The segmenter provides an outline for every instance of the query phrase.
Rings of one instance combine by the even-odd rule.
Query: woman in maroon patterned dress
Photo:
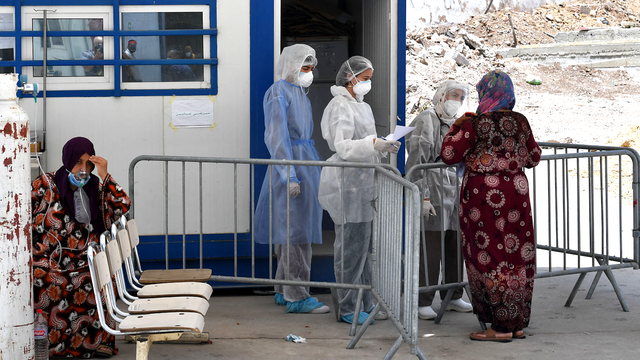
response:
[[[89,358],[95,356],[109,356],[117,353],[115,338],[102,329],[99,323],[87,259],[87,248],[90,243],[98,243],[100,234],[130,209],[130,200],[126,194],[107,172],[107,161],[95,155],[93,144],[87,138],[77,137],[68,141],[63,148],[63,166],[54,173],[48,173],[36,178],[32,185],[32,219],[34,294],[34,307],[41,310],[48,319],[49,348],[51,356],[68,356]],[[91,173],[96,168],[102,184],[96,175]],[[114,319],[108,318],[110,326],[114,326]]]
[[[515,97],[511,80],[506,73],[496,70],[484,76],[476,87],[479,95],[479,106],[476,114],[468,113],[456,121],[443,141],[441,157],[446,164],[455,164],[463,161],[466,168],[462,183],[459,212],[461,231],[461,239],[474,311],[483,322],[492,324],[486,331],[469,334],[472,340],[497,341],[509,341],[513,338],[525,338],[523,330],[529,324],[535,267],[535,241],[527,178],[522,169],[536,166],[540,162],[541,151],[534,138],[528,122],[525,116],[512,110],[515,104]]]

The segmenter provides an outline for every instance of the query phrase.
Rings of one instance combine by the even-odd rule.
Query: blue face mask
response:
[[[70,183],[75,186],[80,188],[84,186],[90,179],[90,174],[86,173],[86,171],[82,170],[78,172],[78,177],[81,179],[79,179],[71,172],[67,170],[69,172],[68,177]]]

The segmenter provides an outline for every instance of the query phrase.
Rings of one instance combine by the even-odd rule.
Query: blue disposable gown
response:
[[[320,160],[312,139],[313,125],[311,104],[303,89],[284,80],[279,80],[266,91],[263,102],[265,117],[265,143],[271,155],[271,159],[290,160]],[[321,169],[315,166],[291,166],[289,174],[286,166],[274,165],[270,167],[272,182],[272,228],[274,244],[287,244],[287,177],[292,182],[300,182],[300,194],[296,198],[290,197],[290,224],[289,228],[290,244],[322,243],[321,231],[322,209],[317,198]],[[255,214],[255,237],[258,244],[269,244],[269,171],[267,171],[261,190]]]

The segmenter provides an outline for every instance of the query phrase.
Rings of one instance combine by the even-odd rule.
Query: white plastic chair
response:
[[[130,295],[127,291],[124,282],[124,273],[121,266],[119,268],[115,263],[112,265],[116,280],[116,285],[119,293],[123,295],[120,299],[128,305],[139,298],[176,297],[178,296],[201,297],[208,300],[212,294],[212,288],[208,283],[192,282],[166,283],[137,286],[132,283],[131,277],[131,273],[126,272],[127,277],[132,288],[137,291],[137,297]],[[131,256],[131,250],[128,244],[128,238],[127,231],[123,229],[117,232],[118,239],[117,243],[120,250],[121,260]],[[127,268],[125,260],[124,262],[125,268]]]
[[[98,245],[91,244],[87,250],[89,265],[94,293],[96,299],[98,316],[101,327],[111,335],[133,335],[136,342],[136,360],[148,360],[148,355],[151,344],[155,341],[166,341],[179,339],[184,332],[202,332],[204,328],[204,318],[201,314],[193,312],[170,312],[151,314],[126,316],[119,324],[119,330],[110,327],[107,323],[105,314],[101,304],[101,293],[104,294],[108,311],[112,314],[112,300],[108,288],[111,284],[111,276],[106,252],[98,251]]]
[[[132,255],[135,255],[135,264],[140,272],[140,279],[136,278],[134,263],[132,256],[128,259],[125,259],[125,266],[127,266],[127,271],[132,273],[132,281],[138,285],[154,284],[161,283],[188,282],[205,282],[209,280],[212,273],[211,269],[180,269],[158,270],[142,270],[137,249],[139,242],[139,234],[136,223],[134,219],[127,220],[123,215],[120,220],[121,225],[126,229],[129,238]]]
[[[143,314],[165,312],[185,311],[192,312],[197,312],[205,316],[209,306],[208,301],[201,297],[195,296],[180,296],[174,297],[151,298],[143,299],[136,298],[132,303],[128,304],[127,312],[121,310],[117,307],[115,301],[112,305],[116,313],[121,316],[128,316],[131,314]],[[120,256],[120,250],[117,240],[110,240],[102,251],[106,251],[109,262],[110,273],[113,277],[118,271],[122,272],[122,260]],[[115,299],[112,283],[108,288],[112,298]]]

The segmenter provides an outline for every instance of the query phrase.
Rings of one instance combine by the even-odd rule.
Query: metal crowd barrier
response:
[[[533,178],[529,180],[533,185],[532,198],[537,249],[547,251],[546,267],[539,266],[543,259],[538,253],[538,266],[536,278],[577,274],[579,277],[565,305],[569,307],[588,272],[596,272],[586,297],[590,300],[603,273],[607,276],[624,311],[629,310],[611,270],[630,267],[637,269],[640,262],[640,219],[637,208],[640,156],[631,148],[550,143],[539,143],[544,153],[553,152],[542,157],[541,164],[532,170]]]
[[[569,307],[587,274],[591,272],[596,272],[586,298],[590,300],[603,273],[608,277],[624,311],[629,311],[612,271],[621,268],[637,268],[640,261],[640,218],[637,207],[639,184],[639,171],[640,157],[635,150],[627,148],[539,142],[544,151],[540,164],[535,168],[526,170],[530,186],[530,196],[532,204],[537,252],[536,257],[536,278],[580,274],[564,306]],[[427,285],[419,288],[419,292],[436,291],[449,291],[434,322],[439,323],[453,290],[464,287],[469,295],[468,285],[461,272],[456,283],[442,284],[429,284],[428,279],[428,267],[425,253],[424,262]],[[405,176],[410,180],[416,172],[428,169],[440,169],[440,185],[448,164],[438,163],[413,166]],[[440,270],[443,280],[445,275],[444,254],[444,235],[441,235],[442,259]],[[463,263],[458,232],[457,261]]]
[[[204,255],[203,248],[203,221],[202,217],[203,171],[203,164],[233,164],[233,183],[217,185],[224,188],[233,186],[234,232],[234,276],[211,275],[211,280],[266,285],[284,285],[342,289],[358,289],[358,299],[362,299],[364,291],[370,291],[377,300],[377,305],[367,320],[357,332],[357,320],[352,324],[349,334],[353,337],[347,348],[353,348],[367,329],[377,312],[382,309],[388,313],[390,320],[400,332],[400,336],[384,358],[392,358],[404,341],[409,345],[411,354],[426,360],[418,345],[418,323],[417,312],[418,290],[418,266],[420,199],[419,191],[415,185],[403,179],[397,169],[387,164],[382,164],[312,161],[293,161],[258,159],[242,159],[144,155],[134,158],[129,167],[129,195],[134,205],[130,212],[133,219],[145,204],[136,203],[136,165],[142,162],[159,162],[163,164],[164,184],[163,196],[164,210],[165,267],[169,269],[169,183],[170,163],[181,164],[182,203],[178,207],[182,212],[182,264],[186,267],[186,211],[187,207],[186,198],[187,163],[198,163],[200,229],[199,238],[199,261],[202,268]],[[272,260],[268,265],[268,278],[256,277],[255,233],[253,221],[256,201],[254,176],[256,165],[277,165],[287,167],[288,174],[291,166],[310,166],[373,169],[375,189],[373,203],[374,213],[371,260],[373,273],[371,285],[307,281],[282,280],[273,279]],[[251,276],[240,276],[238,269],[238,221],[243,216],[251,218]],[[238,214],[238,166],[248,166],[250,171],[250,212],[242,215]],[[269,257],[273,252],[271,233],[268,248]],[[273,181],[273,171],[268,171],[266,175]],[[358,300],[355,314],[360,312]],[[287,214],[289,214],[289,201],[287,197]],[[271,189],[268,202],[272,203]],[[270,217],[274,210],[270,204]],[[219,204],[223,207],[231,204]]]

